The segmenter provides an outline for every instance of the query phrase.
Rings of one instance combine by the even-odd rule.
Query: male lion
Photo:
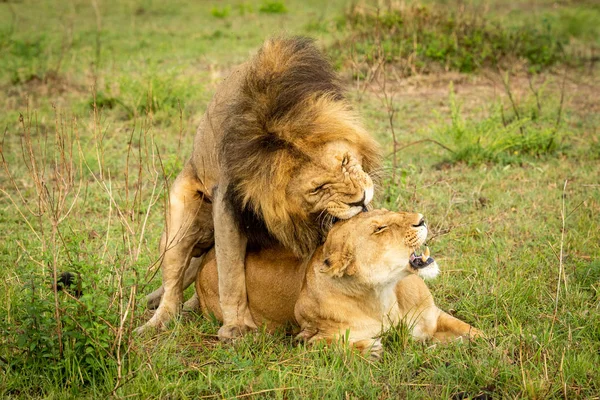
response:
[[[433,339],[444,342],[460,337],[475,337],[483,335],[480,331],[440,310],[435,304],[429,290],[419,275],[430,277],[437,275],[439,270],[434,260],[426,255],[419,257],[414,254],[425,242],[428,231],[421,214],[391,212],[384,209],[361,214],[333,226],[324,244],[316,250],[310,261],[299,260],[289,251],[274,248],[248,253],[246,260],[246,281],[250,313],[254,321],[263,324],[270,330],[289,324],[299,326],[301,330],[297,337],[311,342],[322,340],[330,342],[343,337],[354,347],[376,358],[382,351],[380,333],[403,321],[407,324],[414,338],[421,340]],[[219,300],[218,272],[213,251],[201,263],[196,283],[196,289],[204,315],[214,314],[219,320],[223,318]]]
[[[378,165],[379,153],[376,143],[359,124],[346,99],[332,67],[309,39],[303,38],[269,39],[254,58],[234,71],[219,87],[197,131],[192,155],[171,187],[165,232],[161,241],[163,287],[149,296],[149,304],[163,295],[154,316],[140,330],[163,325],[179,312],[183,300],[182,290],[194,281],[196,275],[193,268],[186,273],[192,258],[201,256],[214,245],[219,271],[220,306],[223,314],[223,325],[219,331],[220,339],[233,338],[256,326],[248,310],[244,266],[245,250],[280,245],[302,259],[307,259],[322,242],[333,219],[347,219],[365,210],[373,196],[373,182],[369,175]]]

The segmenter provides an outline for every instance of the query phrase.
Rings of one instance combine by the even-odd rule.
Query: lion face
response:
[[[413,262],[419,256],[415,254],[425,242],[428,231],[422,215],[417,213],[393,212],[382,209],[360,214],[347,221],[340,222],[333,227],[329,234],[324,246],[322,271],[338,278],[350,277],[355,285],[374,288],[389,285],[394,285],[399,280],[411,274],[420,274],[431,275],[433,271],[439,271],[437,264],[433,260],[420,264]]]
[[[373,198],[374,188],[372,178],[362,169],[362,157],[356,149],[348,143],[343,141],[336,141],[323,145],[311,160],[300,168],[298,172],[289,182],[287,192],[288,198],[308,214],[321,218],[327,222],[336,219],[344,220],[352,217],[365,210]]]

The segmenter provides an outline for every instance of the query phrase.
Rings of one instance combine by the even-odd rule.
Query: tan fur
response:
[[[379,164],[379,152],[375,142],[360,125],[344,96],[333,70],[309,39],[298,38],[268,40],[252,60],[236,69],[219,87],[198,128],[191,157],[171,188],[166,228],[161,243],[163,287],[146,297],[150,306],[160,303],[153,317],[138,332],[151,327],[161,327],[180,311],[184,288],[192,282],[200,261],[192,261],[215,246],[215,255],[218,260],[220,300],[224,324],[218,335],[223,339],[230,339],[256,326],[248,309],[244,262],[247,246],[254,248],[280,246],[301,259],[307,259],[322,242],[328,231],[332,218],[347,219],[363,210],[373,197],[373,182],[369,175]]]
[[[349,220],[336,224],[330,232],[324,245],[318,248],[309,262],[303,262],[281,247],[248,254],[246,261],[246,278],[250,311],[255,322],[266,325],[270,330],[286,325],[297,325],[301,330],[298,338],[311,342],[323,340],[329,342],[345,337],[350,344],[367,354],[377,357],[381,353],[380,333],[403,321],[416,339],[446,341],[461,337],[476,337],[481,335],[480,331],[440,310],[435,304],[429,290],[414,268],[409,265],[409,255],[425,241],[428,229],[424,226],[415,227],[423,217],[419,214],[395,213],[383,209],[357,215]],[[211,251],[201,265],[195,286],[204,312],[222,318],[219,302],[217,270],[214,255]]]

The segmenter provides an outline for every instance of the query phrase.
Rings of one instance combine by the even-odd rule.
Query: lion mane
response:
[[[368,175],[380,165],[378,146],[360,124],[348,101],[332,66],[309,38],[293,38],[268,40],[250,63],[238,97],[228,105],[223,127],[224,135],[219,151],[219,157],[223,172],[229,183],[224,195],[240,229],[247,234],[249,248],[269,246],[278,241],[298,257],[307,258],[323,240],[326,232],[319,218],[286,201],[286,190],[291,178],[302,165],[318,156],[317,147],[341,139],[355,146],[362,158],[362,168]]]
[[[267,40],[257,55],[234,70],[219,86],[198,126],[192,155],[170,188],[167,221],[161,240],[163,286],[147,296],[149,306],[160,302],[154,315],[138,332],[163,325],[179,312],[184,289],[194,281],[198,265],[191,260],[200,257],[214,246],[222,273],[219,277],[220,298],[225,306],[223,325],[219,331],[219,338],[228,341],[254,325],[248,318],[243,264],[239,258],[245,251],[281,245],[299,258],[307,260],[324,239],[333,219],[348,219],[365,209],[373,198],[374,186],[371,174],[379,166],[379,150],[376,143],[359,123],[330,64],[309,38],[293,37]]]

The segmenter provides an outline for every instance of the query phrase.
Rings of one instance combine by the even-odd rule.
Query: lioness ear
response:
[[[344,275],[353,275],[356,273],[356,269],[355,260],[353,254],[346,252],[336,252],[329,255],[323,262],[323,264],[320,269],[320,272],[327,273],[335,277],[341,277]]]

